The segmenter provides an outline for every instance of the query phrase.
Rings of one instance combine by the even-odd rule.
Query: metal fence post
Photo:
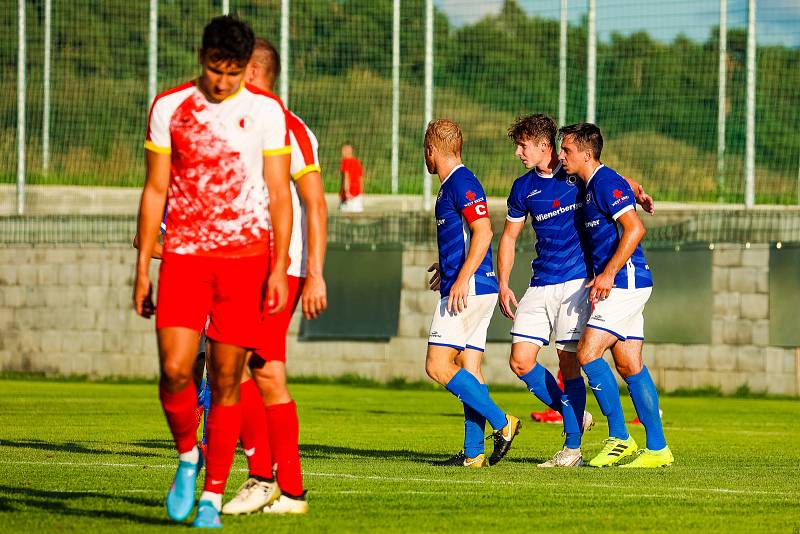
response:
[[[42,138],[42,169],[44,174],[48,174],[50,154],[50,97],[51,55],[51,22],[52,0],[45,0],[44,11],[44,43],[43,86]]]
[[[26,12],[25,0],[18,0],[18,46],[17,113],[17,214],[22,215],[25,211],[26,145],[25,133],[26,119]]]
[[[280,21],[281,27],[281,38],[280,45],[281,65],[280,88],[280,97],[287,108],[289,107],[288,98],[290,69],[289,48],[289,34],[290,30],[289,23],[290,0],[281,0],[281,17]]]
[[[560,0],[560,24],[559,59],[559,126],[564,126],[566,122],[567,92],[567,43],[568,21],[568,0]]]
[[[747,64],[746,129],[745,182],[745,208],[752,208],[755,204],[755,141],[756,83],[756,0],[748,0],[747,55]]]
[[[434,21],[433,0],[426,0],[426,21],[425,44],[425,96],[424,113],[425,129],[427,125],[432,119],[433,113],[433,31]],[[432,178],[425,167],[423,182],[423,209],[428,212],[431,208]]]
[[[725,184],[726,118],[727,108],[727,93],[726,89],[727,75],[727,0],[720,0],[719,4],[720,14],[719,24],[718,93],[718,114],[717,133],[718,137],[717,150],[717,192],[718,202],[724,202]]]
[[[148,105],[152,105],[157,93],[158,52],[158,0],[150,0],[149,17],[148,65]]]
[[[595,123],[596,117],[596,69],[597,65],[596,52],[596,0],[588,0],[587,57],[587,104],[586,121],[590,123]]]
[[[400,0],[394,0],[393,5],[392,55],[392,117],[391,162],[391,194],[397,194],[399,187],[399,115],[400,93]]]

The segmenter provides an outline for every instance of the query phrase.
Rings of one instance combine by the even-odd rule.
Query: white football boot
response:
[[[305,493],[299,498],[292,498],[284,494],[283,494],[270,505],[264,507],[262,511],[265,513],[274,514],[305,514],[308,510],[308,504],[305,498]]]
[[[546,468],[559,467],[582,467],[584,464],[580,448],[576,449],[564,448],[559,451],[549,460],[538,465],[538,467]]]
[[[226,515],[234,515],[254,513],[260,510],[274,502],[280,495],[280,491],[277,483],[260,481],[253,478],[248,478],[237,492],[236,496],[222,507],[222,513]]]

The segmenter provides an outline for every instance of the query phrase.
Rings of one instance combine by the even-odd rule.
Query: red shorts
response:
[[[287,304],[283,311],[274,315],[269,315],[265,313],[262,325],[262,344],[253,351],[265,361],[286,361],[286,338],[290,322],[301,296],[305,280],[306,279],[288,275],[288,295]]]
[[[247,348],[259,347],[263,327],[264,307],[264,294],[269,268],[269,258],[267,254],[232,258],[174,254],[166,253],[161,260],[156,311],[156,329],[171,327],[183,327],[202,332],[208,318],[207,337],[215,341]]]

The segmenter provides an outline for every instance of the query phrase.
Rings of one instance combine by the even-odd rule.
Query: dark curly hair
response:
[[[247,64],[253,51],[255,40],[254,32],[247,23],[232,15],[214,17],[204,28],[202,40],[202,51],[209,61],[216,62],[224,61],[243,66]]]
[[[508,135],[511,140],[516,143],[520,143],[528,140],[535,141],[545,140],[553,147],[555,147],[555,138],[557,130],[557,126],[554,120],[548,116],[543,114],[536,114],[517,118],[508,131]]]

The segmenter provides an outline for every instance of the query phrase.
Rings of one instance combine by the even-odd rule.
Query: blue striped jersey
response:
[[[512,186],[507,202],[508,209],[507,220],[513,222],[523,222],[529,214],[536,237],[535,249],[536,256],[531,263],[532,271],[530,287],[550,285],[586,278],[590,271],[581,209],[584,192],[582,181],[576,177],[568,174],[559,165],[552,175],[544,175],[533,169],[516,180]]]
[[[599,273],[603,271],[615,252],[620,242],[621,230],[616,221],[622,214],[635,209],[635,199],[633,191],[627,181],[616,172],[602,164],[596,170],[587,183],[584,210],[585,225],[590,239],[591,256],[594,272]],[[638,245],[631,257],[617,274],[614,281],[615,287],[633,289],[653,286],[652,276],[640,245]]]
[[[441,276],[440,293],[442,297],[448,296],[451,288],[465,262],[470,245],[471,237],[470,224],[480,218],[489,218],[484,189],[474,174],[461,164],[454,169],[442,183],[436,201],[435,210],[440,272]],[[480,265],[470,280],[470,295],[478,295],[498,293],[498,284],[493,268],[491,247],[489,247]]]

